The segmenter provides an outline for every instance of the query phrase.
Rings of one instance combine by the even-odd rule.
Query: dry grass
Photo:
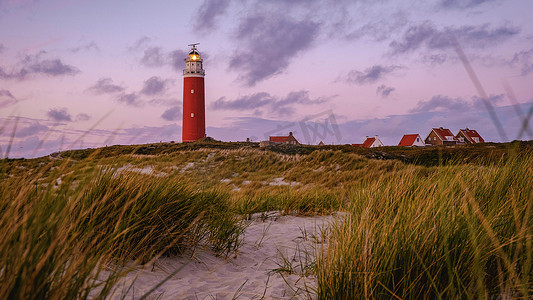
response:
[[[228,195],[215,190],[197,191],[191,188],[184,182],[168,177],[155,180],[149,176],[130,173],[123,174],[100,167],[92,168],[84,164],[72,166],[66,160],[62,165],[44,166],[26,176],[3,176],[0,188],[0,229],[2,242],[0,246],[0,299],[74,299],[91,297],[102,298],[112,292],[115,281],[126,272],[125,266],[148,262],[160,255],[176,254],[200,246],[208,246],[222,255],[237,248],[242,227],[228,205]]]
[[[396,171],[382,172],[377,179],[369,182],[361,182],[352,187],[350,214],[345,221],[335,226],[328,248],[324,248],[318,261],[319,299],[394,298],[402,299],[467,298],[485,298],[498,296],[504,298],[529,298],[533,292],[532,247],[533,229],[533,186],[530,181],[533,176],[533,155],[515,157],[507,162],[489,167],[483,166],[464,165],[441,167],[431,170],[411,165]]]
[[[485,298],[489,296],[531,297],[532,291],[533,216],[532,199],[533,155],[525,148],[512,148],[502,155],[500,148],[476,149],[477,153],[487,153],[487,161],[462,154],[466,149],[459,149],[457,157],[450,156],[451,149],[412,149],[412,157],[427,157],[426,163],[407,164],[397,160],[376,160],[366,158],[345,147],[300,147],[269,151],[248,143],[196,143],[184,145],[159,144],[134,147],[115,146],[98,149],[64,152],[54,157],[29,160],[1,160],[0,165],[0,230],[3,241],[0,245],[0,298],[20,299],[33,298],[65,299],[109,296],[117,278],[128,271],[122,267],[130,263],[145,263],[161,255],[177,255],[195,247],[209,247],[222,255],[238,248],[242,230],[239,221],[252,213],[277,210],[287,214],[326,214],[336,210],[349,212],[345,221],[333,227],[328,245],[319,254],[315,272],[319,282],[317,294],[320,299],[388,298]],[[388,148],[398,156],[411,150]]]

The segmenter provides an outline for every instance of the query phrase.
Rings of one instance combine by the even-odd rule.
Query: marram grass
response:
[[[320,249],[315,270],[318,281],[316,296],[320,299],[394,298],[399,299],[438,298],[530,298],[532,294],[532,214],[533,155],[524,151],[510,152],[504,156],[491,154],[493,148],[482,149],[491,159],[460,160],[443,166],[409,165],[396,160],[372,160],[348,151],[328,148],[290,155],[257,149],[222,148],[218,149],[193,144],[194,149],[139,155],[134,147],[128,151],[116,146],[83,152],[62,153],[59,158],[27,160],[2,160],[0,167],[0,299],[71,299],[104,298],[113,293],[116,281],[128,271],[126,265],[147,263],[161,255],[178,255],[196,247],[208,247],[223,255],[238,248],[243,228],[240,220],[253,213],[275,210],[288,214],[326,214],[333,211],[348,211],[345,220],[333,226],[328,243]]]
[[[435,168],[429,171],[424,167],[408,166],[397,171],[382,173],[376,181],[355,183],[352,187],[351,204],[347,218],[334,226],[329,245],[323,248],[317,260],[318,299],[436,299],[530,298],[533,293],[533,193],[533,155],[508,160],[504,163],[488,166],[462,165]]]
[[[127,265],[146,262],[160,255],[177,254],[200,245],[210,247],[221,255],[237,248],[242,227],[229,208],[226,194],[215,191],[195,191],[184,182],[169,178],[150,178],[146,175],[124,174],[97,168],[90,172],[68,169],[65,165],[56,167],[71,175],[62,177],[62,182],[59,186],[56,179],[41,180],[40,176],[20,177],[3,176],[0,191],[0,299],[72,299],[103,298],[114,292],[113,287],[119,277],[125,274]],[[76,173],[86,174],[80,178]]]

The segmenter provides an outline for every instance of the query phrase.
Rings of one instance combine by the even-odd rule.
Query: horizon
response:
[[[113,144],[141,144],[181,140],[181,109],[184,61],[190,44],[199,42],[198,49],[204,59],[206,94],[206,136],[225,141],[265,140],[268,135],[287,135],[291,130],[302,143],[351,144],[362,143],[365,136],[378,135],[385,145],[397,145],[403,135],[418,133],[423,139],[432,128],[447,127],[455,134],[460,128],[476,129],[487,142],[503,142],[533,139],[530,125],[524,128],[533,113],[533,22],[527,14],[533,10],[533,2],[525,0],[437,0],[428,2],[360,1],[260,1],[207,0],[187,5],[165,2],[119,1],[10,0],[0,2],[0,27],[16,29],[0,32],[0,156],[33,158],[64,150],[92,148]],[[467,65],[473,66],[474,78]]]

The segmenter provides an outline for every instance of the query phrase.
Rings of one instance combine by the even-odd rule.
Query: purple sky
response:
[[[533,106],[533,0],[443,0],[421,1],[365,0],[209,0],[202,1],[0,0],[0,157],[34,157],[60,150],[116,144],[131,144],[181,140],[182,70],[189,43],[199,42],[206,72],[206,117],[207,135],[224,141],[263,140],[269,135],[294,133],[301,142],[315,144],[322,140],[327,143],[362,143],[366,135],[378,135],[386,145],[396,145],[405,133],[418,133],[424,138],[432,127],[448,127],[455,133],[461,128],[477,129],[488,142],[533,138],[533,126],[521,131],[523,120]],[[466,56],[487,95],[485,101],[469,76],[452,42],[453,37]],[[495,107],[493,116],[486,108]]]

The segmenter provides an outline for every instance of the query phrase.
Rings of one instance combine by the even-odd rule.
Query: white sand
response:
[[[141,174],[146,175],[151,175],[157,177],[164,177],[169,175],[163,172],[158,172],[154,170],[152,166],[148,165],[143,168],[138,168],[131,164],[125,164],[125,165],[116,169],[116,174],[120,174],[126,172],[132,172]]]
[[[283,186],[288,185],[293,186],[300,185],[300,182],[293,181],[291,182],[284,181],[284,177],[280,177],[278,178],[274,178],[271,182],[267,183],[271,186]],[[266,184],[266,182],[263,183]]]
[[[258,214],[254,216],[245,231],[240,250],[229,257],[217,257],[207,250],[197,251],[192,259],[190,255],[173,258],[161,258],[154,264],[129,273],[120,283],[118,291],[124,291],[135,281],[130,290],[126,295],[126,299],[134,299],[141,296],[176,270],[183,267],[180,271],[152,293],[147,299],[231,299],[237,296],[238,299],[260,299],[264,295],[264,299],[304,299],[313,298],[312,292],[316,285],[316,279],[311,276],[304,276],[306,267],[314,263],[315,249],[319,249],[330,223],[337,217],[331,216],[305,217],[280,216],[276,213],[269,213],[265,219]],[[273,271],[281,267],[294,269],[292,273]],[[121,299],[117,294],[113,299]]]

